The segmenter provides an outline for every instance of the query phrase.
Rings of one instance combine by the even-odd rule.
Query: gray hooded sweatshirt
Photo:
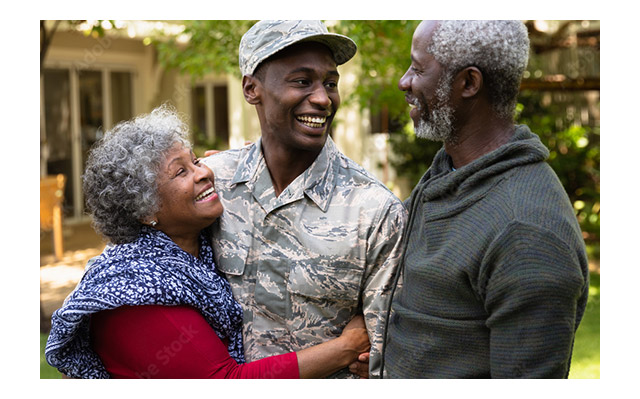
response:
[[[403,284],[396,290],[386,331],[383,366],[385,378],[567,378],[575,333],[584,312],[588,296],[588,261],[580,228],[567,195],[554,172],[545,162],[549,152],[527,126],[519,125],[511,141],[454,172],[450,158],[442,148],[408,200],[409,220],[403,241],[406,249],[401,263]]]

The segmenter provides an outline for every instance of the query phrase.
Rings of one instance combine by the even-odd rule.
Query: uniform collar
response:
[[[285,191],[290,190],[289,197],[293,199],[299,199],[305,194],[325,213],[336,186],[337,173],[340,160],[338,156],[338,151],[332,139],[328,137],[322,150],[310,167],[293,181]],[[262,142],[260,138],[239,160],[238,167],[231,183],[235,184],[246,183],[253,192],[261,174],[268,173],[262,151]]]

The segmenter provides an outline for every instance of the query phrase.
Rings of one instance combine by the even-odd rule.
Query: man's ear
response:
[[[483,88],[483,77],[482,73],[478,68],[474,66],[470,66],[460,71],[459,75],[462,79],[461,83],[462,85],[461,90],[462,88],[461,96],[464,98],[468,98],[476,96]]]
[[[260,91],[259,87],[261,83],[255,76],[244,75],[242,81],[243,93],[246,101],[250,104],[255,105],[260,103]]]

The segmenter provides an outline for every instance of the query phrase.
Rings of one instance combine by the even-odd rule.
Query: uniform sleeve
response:
[[[383,208],[383,213],[368,240],[367,257],[367,268],[364,279],[364,286],[362,298],[362,305],[365,322],[368,331],[371,344],[369,367],[369,378],[378,378],[380,372],[383,332],[388,304],[393,287],[393,283],[402,253],[401,238],[407,219],[407,212],[401,202],[393,198]]]
[[[105,367],[113,378],[299,378],[299,373],[296,353],[292,352],[259,360],[254,362],[240,365],[230,356],[225,345],[205,319],[196,309],[186,306],[125,306],[95,314],[91,321],[91,333],[92,347],[102,360]]]
[[[488,313],[487,326],[490,330],[490,365],[492,378],[567,378],[579,310],[579,302],[588,284],[582,272],[578,254],[551,232],[540,228],[516,223],[509,226],[492,245],[485,260],[486,267],[480,277],[484,287],[480,290],[485,299],[485,307]]]

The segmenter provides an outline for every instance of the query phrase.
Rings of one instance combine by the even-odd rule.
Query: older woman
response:
[[[160,107],[152,112],[116,126],[90,153],[84,177],[84,187],[88,210],[92,215],[95,229],[111,242],[105,251],[88,266],[82,280],[52,317],[52,328],[45,352],[48,362],[67,376],[83,378],[313,378],[326,376],[350,364],[359,354],[368,350],[368,339],[362,319],[354,319],[337,339],[310,348],[245,364],[242,339],[242,310],[232,296],[228,282],[216,272],[206,228],[224,211],[214,188],[212,172],[195,158],[190,146],[187,127],[170,107]]]

